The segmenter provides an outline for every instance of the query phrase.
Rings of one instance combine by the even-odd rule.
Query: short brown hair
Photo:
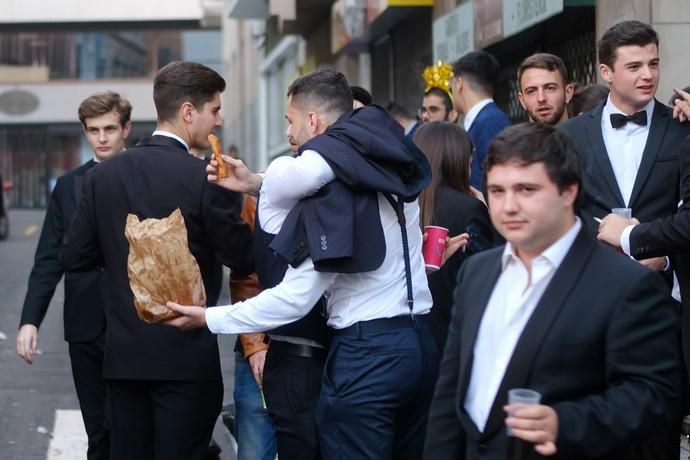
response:
[[[574,142],[568,135],[558,130],[553,126],[541,123],[523,123],[507,127],[498,134],[492,141],[488,149],[484,177],[485,184],[488,173],[494,166],[511,163],[526,166],[536,163],[543,163],[550,179],[558,188],[561,193],[571,185],[578,185],[578,195],[573,205],[574,211],[578,213],[583,199],[582,172],[581,160]]]
[[[606,31],[598,43],[598,57],[600,63],[612,68],[615,62],[618,48],[624,46],[638,46],[642,47],[651,44],[655,44],[658,48],[659,42],[658,34],[650,25],[634,20],[630,20],[621,22],[613,26]]]
[[[552,72],[557,70],[560,74],[564,85],[569,83],[569,81],[567,69],[562,59],[554,54],[546,53],[535,53],[523,60],[518,69],[518,75],[517,73],[519,91],[521,91],[521,79],[525,71],[531,68],[543,69]]]
[[[86,119],[98,117],[114,111],[118,114],[120,124],[123,128],[130,120],[131,116],[132,107],[128,100],[122,97],[117,93],[110,91],[106,91],[93,94],[81,102],[78,111],[79,120],[85,129],[86,127]]]
[[[154,81],[153,97],[157,112],[158,121],[169,121],[174,119],[177,111],[184,102],[190,102],[197,110],[201,110],[204,104],[212,100],[217,93],[222,93],[226,87],[226,82],[216,71],[202,64],[184,61],[173,61],[159,70]]]

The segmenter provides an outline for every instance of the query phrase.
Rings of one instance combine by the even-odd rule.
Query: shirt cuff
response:
[[[220,334],[224,333],[227,334],[234,333],[232,330],[231,318],[227,314],[230,310],[230,309],[240,305],[241,301],[232,305],[210,307],[205,310],[205,317],[207,326],[210,331],[215,334]]]
[[[630,225],[625,228],[621,234],[620,239],[620,244],[622,251],[626,254],[630,256],[631,255],[630,244],[630,234],[635,225]]]

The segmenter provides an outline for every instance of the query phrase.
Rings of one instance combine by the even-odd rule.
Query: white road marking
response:
[[[56,410],[55,421],[52,437],[50,442],[47,456],[47,460],[86,460],[86,455],[88,443],[82,417],[79,410]]]

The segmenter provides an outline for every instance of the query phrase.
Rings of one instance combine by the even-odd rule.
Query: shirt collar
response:
[[[602,115],[608,124],[609,128],[611,126],[610,121],[610,114],[622,114],[627,116],[633,114],[627,114],[622,111],[612,102],[610,93],[607,98],[606,103],[604,107],[603,115]],[[653,111],[655,106],[655,100],[653,97],[646,106],[642,110],[646,111],[647,115],[647,127],[649,127],[651,123]]]
[[[155,130],[152,135],[155,136],[163,136],[172,138],[176,140],[182,144],[187,150],[189,153],[189,146],[187,142],[177,135],[170,132],[159,130]]]
[[[567,254],[582,226],[580,218],[576,216],[576,221],[570,229],[562,236],[543,251],[535,260],[541,258],[547,260],[554,268],[558,268]],[[510,242],[506,242],[502,256],[502,271],[505,270],[509,262],[519,261],[519,259]]]
[[[407,128],[405,128],[404,133],[406,135],[410,133],[419,122],[417,121],[412,122],[414,123],[409,124]]]
[[[495,101],[491,98],[487,98],[480,101],[473,106],[465,115],[463,122],[464,127],[467,132],[480,111],[487,105]]]

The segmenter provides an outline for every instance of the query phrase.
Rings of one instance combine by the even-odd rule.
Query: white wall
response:
[[[75,123],[79,104],[87,97],[94,93],[109,90],[115,91],[130,101],[133,107],[132,116],[132,121],[156,121],[155,107],[153,101],[153,80],[142,79],[142,80],[115,81],[103,80],[93,81],[32,83],[22,84],[0,84],[0,96],[14,90],[22,90],[30,93],[38,99],[38,105],[32,112],[21,115],[14,114],[10,115],[0,110],[0,124],[69,123]]]
[[[0,23],[49,23],[72,22],[98,22],[180,20],[202,20],[204,13],[204,8],[210,6],[208,0],[99,0],[2,0]]]

